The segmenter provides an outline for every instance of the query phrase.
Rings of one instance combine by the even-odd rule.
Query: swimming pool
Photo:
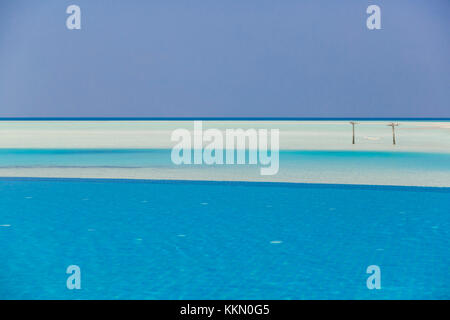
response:
[[[450,260],[450,190],[445,188],[233,182],[155,181],[117,180],[0,178],[0,299],[450,299],[450,285],[448,273]],[[369,290],[366,286],[366,267],[375,264],[381,267],[381,290]],[[81,269],[81,290],[67,290],[66,285],[66,267],[77,264]]]

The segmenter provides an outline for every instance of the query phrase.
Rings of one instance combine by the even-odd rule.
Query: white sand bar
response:
[[[276,128],[280,130],[280,150],[347,150],[433,152],[443,152],[450,153],[450,121],[398,121],[400,125],[396,129],[397,146],[392,146],[392,130],[387,125],[390,121],[360,121],[356,128],[356,145],[351,145],[352,133],[352,128],[348,121],[203,121],[204,130],[211,128],[216,128],[220,130],[240,128],[244,129],[253,128]],[[170,141],[171,132],[179,127],[193,130],[193,121],[0,121],[0,148],[50,148],[70,149],[75,148],[90,148],[123,149],[142,148],[146,149],[161,148],[172,148],[175,143]]]

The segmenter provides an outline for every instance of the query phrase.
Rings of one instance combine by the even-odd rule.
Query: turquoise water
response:
[[[0,299],[328,299],[450,299],[449,267],[450,263],[450,188],[440,188],[319,185],[310,184],[174,182],[62,179],[0,179]],[[81,290],[67,290],[66,285],[66,267],[74,264],[81,267]],[[366,286],[366,267],[374,264],[381,267],[381,290],[368,290]]]
[[[167,149],[0,149],[0,167],[122,167],[127,168],[140,167],[177,167],[171,163],[171,150]],[[350,167],[358,167],[365,166],[369,168],[403,168],[435,170],[450,172],[450,153],[433,153],[354,151],[282,151],[280,153],[280,168],[282,169],[284,165],[292,167],[314,166],[323,164],[327,166]]]
[[[397,185],[450,187],[450,153],[437,153],[354,151],[279,151],[279,172],[272,176],[261,176],[260,171],[261,165],[174,165],[171,161],[171,150],[163,149],[0,149],[0,176],[33,177],[61,177],[126,178],[194,180],[204,180],[225,181],[229,180],[260,181],[343,184]]]

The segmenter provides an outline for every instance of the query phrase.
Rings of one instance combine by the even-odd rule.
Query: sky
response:
[[[174,0],[170,1],[108,0],[0,0],[0,117],[265,117],[372,118],[376,117],[437,118],[450,117],[450,0],[346,0],[287,0],[283,1],[253,0]],[[73,3],[81,7],[81,30],[68,30],[66,26],[66,8]],[[381,7],[381,30],[369,30],[366,26],[366,9],[371,3]]]

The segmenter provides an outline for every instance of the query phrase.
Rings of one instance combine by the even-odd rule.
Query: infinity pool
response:
[[[106,180],[0,178],[0,299],[450,299],[450,262],[450,188],[321,185],[309,184]],[[77,264],[81,269],[81,290],[67,290],[66,285],[66,267]],[[381,290],[369,290],[366,286],[366,267],[377,264],[381,269]]]

